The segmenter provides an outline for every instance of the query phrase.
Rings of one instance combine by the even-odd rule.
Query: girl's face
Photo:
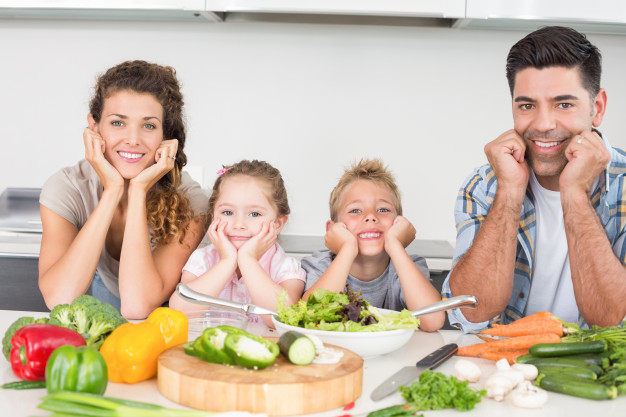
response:
[[[265,181],[245,175],[236,175],[223,181],[219,189],[219,196],[216,201],[213,215],[215,220],[220,219],[221,222],[226,222],[225,234],[233,244],[238,249],[251,238],[259,233],[264,222],[275,222],[280,232],[286,221],[288,216],[279,216],[274,204],[269,198],[271,194],[271,188]]]
[[[96,123],[91,115],[88,117],[90,128],[100,134],[105,143],[104,156],[120,173],[126,179],[132,179],[145,169],[155,163],[155,154],[163,139],[163,108],[152,94],[138,93],[126,90],[114,93],[105,100],[100,121]]]

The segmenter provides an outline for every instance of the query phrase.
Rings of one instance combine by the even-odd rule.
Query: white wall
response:
[[[405,214],[417,226],[418,238],[455,240],[453,206],[458,187],[472,168],[485,162],[483,146],[512,125],[509,93],[503,70],[508,49],[525,33],[431,28],[252,23],[74,22],[70,21],[0,20],[0,187],[40,187],[49,175],[83,157],[82,136],[92,87],[97,74],[126,59],[143,59],[174,66],[184,87],[188,124],[187,153],[190,165],[203,167],[205,186],[210,187],[220,166],[244,158],[265,159],[279,168],[285,176],[293,212],[284,233],[322,235],[328,214],[327,199],[344,166],[361,157],[381,157],[393,169],[403,194]],[[602,128],[614,146],[626,147],[626,138],[619,129],[621,115],[626,114],[626,83],[622,74],[626,64],[626,37],[589,35],[604,53],[604,84],[610,100]]]

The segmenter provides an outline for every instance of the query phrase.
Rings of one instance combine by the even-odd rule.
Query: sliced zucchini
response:
[[[278,345],[282,354],[288,358],[290,362],[296,365],[308,365],[315,359],[316,351],[313,341],[306,336],[296,331],[287,331],[281,335],[278,341]]]

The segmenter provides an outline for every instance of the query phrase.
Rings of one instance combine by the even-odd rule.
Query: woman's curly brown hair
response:
[[[174,169],[168,174],[162,177],[148,193],[146,199],[147,217],[152,233],[152,242],[156,245],[166,244],[178,235],[182,244],[188,226],[194,214],[186,196],[178,188],[181,181],[181,171],[187,162],[184,146],[186,137],[186,131],[183,113],[183,98],[174,68],[138,60],[124,62],[108,70],[98,78],[94,94],[90,102],[90,112],[95,121],[99,124],[105,100],[113,94],[120,91],[132,91],[138,93],[151,95],[163,106],[163,140],[178,139],[178,145]]]

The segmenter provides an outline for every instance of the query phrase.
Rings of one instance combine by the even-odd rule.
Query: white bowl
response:
[[[406,344],[414,333],[414,329],[404,329],[373,332],[356,332],[330,331],[311,329],[288,325],[281,322],[273,315],[272,320],[280,336],[287,331],[295,331],[304,334],[312,334],[321,339],[323,343],[338,346],[349,350],[359,355],[364,359],[370,358],[395,351]]]
[[[211,307],[211,309],[186,313],[189,323],[189,340],[192,341],[199,337],[206,328],[215,327],[222,325],[226,325],[246,330],[248,322],[248,317],[245,313],[232,310],[228,310]]]

